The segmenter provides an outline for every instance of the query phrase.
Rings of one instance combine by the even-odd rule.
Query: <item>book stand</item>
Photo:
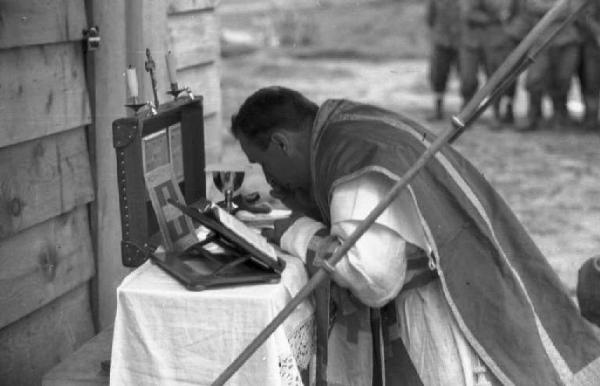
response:
[[[171,204],[190,217],[196,222],[210,230],[208,236],[202,241],[193,245],[181,254],[174,253],[156,254],[151,257],[157,264],[177,278],[190,290],[202,290],[210,287],[230,285],[277,282],[285,266],[285,262],[280,259],[275,260],[269,256],[227,227],[223,226],[217,218],[214,211],[210,209],[201,210],[183,205],[173,200],[169,200]]]

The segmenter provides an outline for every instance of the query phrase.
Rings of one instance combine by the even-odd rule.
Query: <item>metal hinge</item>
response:
[[[82,31],[84,43],[84,50],[87,52],[94,51],[98,49],[100,45],[101,38],[99,32],[99,26],[95,26],[89,28]]]

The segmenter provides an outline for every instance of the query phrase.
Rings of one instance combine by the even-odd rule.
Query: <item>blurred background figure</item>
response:
[[[516,0],[458,0],[461,8],[462,40],[460,55],[460,69],[461,91],[464,104],[472,98],[479,86],[478,78],[479,68],[483,67],[487,78],[499,67],[515,46],[515,39],[509,35],[507,28],[512,20],[516,18],[519,8]],[[516,87],[514,83],[494,105],[495,128],[499,128],[501,123],[510,123],[514,122],[513,103]]]
[[[585,129],[592,130],[598,130],[600,126],[598,120],[600,97],[600,5],[596,2],[591,2],[586,10],[583,11],[581,16],[577,21],[577,25],[581,34],[582,40],[580,55],[581,55],[580,65],[578,71],[583,102],[585,107],[582,125]]]
[[[600,328],[600,255],[588,259],[580,268],[578,274],[578,279],[576,289],[576,293],[578,302],[582,316]]]
[[[434,93],[434,112],[427,118],[430,120],[442,120],[444,117],[444,98],[450,71],[454,68],[458,73],[459,67],[459,50],[461,37],[460,16],[460,8],[457,0],[429,0],[426,12],[426,21],[431,33],[431,48],[429,64],[429,74],[431,87]]]
[[[562,127],[572,124],[567,107],[567,98],[572,78],[576,72],[579,61],[579,45],[581,41],[579,31],[573,23],[569,23],[550,43],[539,55],[536,60],[528,69],[526,80],[526,88],[529,93],[529,103],[526,124],[521,129],[526,131],[537,129],[543,116],[542,107],[542,99],[545,94],[549,95],[552,101],[553,111],[552,124],[556,127]],[[553,5],[556,0],[525,0],[525,5],[531,29]],[[560,25],[563,21],[557,21],[556,26]]]

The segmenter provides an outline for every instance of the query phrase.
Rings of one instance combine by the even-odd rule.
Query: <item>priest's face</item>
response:
[[[251,139],[242,134],[239,135],[239,140],[242,148],[251,163],[260,163],[268,183],[274,188],[273,196],[281,196],[297,190],[309,191],[310,185],[310,174],[307,162],[308,156],[299,153],[298,147],[294,142],[294,137],[286,134],[277,133],[271,136],[268,147],[264,150]]]

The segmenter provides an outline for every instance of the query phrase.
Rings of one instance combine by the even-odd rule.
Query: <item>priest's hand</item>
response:
[[[282,236],[299,218],[303,216],[301,212],[293,212],[289,217],[274,221],[274,228],[266,228],[261,230],[261,234],[270,242],[280,245]]]
[[[286,190],[273,184],[273,190],[270,191],[270,195],[275,198],[280,200],[283,204],[294,212],[299,212],[306,216],[321,222],[321,215],[317,206],[314,200],[309,192],[302,189]]]

